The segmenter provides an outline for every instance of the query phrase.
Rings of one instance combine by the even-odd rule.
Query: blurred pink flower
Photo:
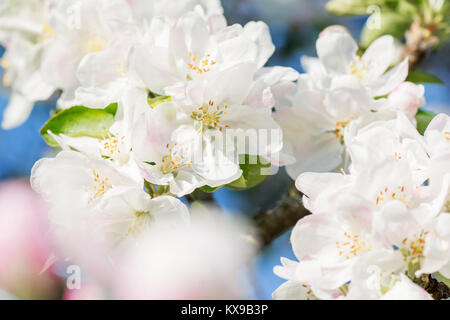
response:
[[[207,214],[197,215],[194,209],[191,225],[182,227],[178,226],[156,225],[149,229],[147,234],[142,235],[137,242],[120,261],[115,279],[114,294],[116,299],[244,299],[250,296],[252,289],[245,266],[250,262],[254,254],[255,247],[243,238],[245,226],[238,222],[225,219],[215,212],[212,208],[207,208]]]
[[[103,287],[99,285],[95,284],[91,284],[83,283],[79,289],[66,289],[64,296],[64,300],[102,300],[106,299],[105,291]]]
[[[52,298],[55,293],[56,278],[47,272],[40,273],[51,254],[49,243],[46,236],[46,212],[45,207],[39,196],[34,193],[26,180],[13,180],[0,183],[0,287],[20,298]]]

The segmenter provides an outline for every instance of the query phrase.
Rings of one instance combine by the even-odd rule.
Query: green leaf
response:
[[[410,72],[406,80],[415,83],[429,83],[444,84],[444,82],[437,77],[436,76],[425,73],[418,71],[413,71],[411,72]]]
[[[108,130],[114,122],[114,117],[117,111],[117,103],[113,103],[104,109],[92,109],[82,106],[75,106],[57,113],[49,119],[40,132],[47,144],[53,147],[58,147],[58,144],[48,132],[50,131],[56,135],[63,134],[72,137],[80,137],[84,136],[88,137],[99,138],[106,134]]]
[[[435,114],[419,109],[419,110],[415,117],[417,122],[417,129],[421,135],[423,135],[432,119],[435,117]]]
[[[367,1],[357,0],[350,1],[348,0],[330,0],[326,5],[326,10],[331,13],[335,15],[364,15],[367,13],[367,9],[368,5]]]
[[[391,35],[397,38],[402,38],[412,22],[412,20],[409,16],[396,13],[392,12],[382,12],[380,16],[380,28],[369,27],[368,23],[365,25],[361,35],[360,43],[361,47],[366,48],[375,40],[380,37],[384,35]]]
[[[445,277],[441,274],[439,273],[435,273],[435,274],[439,279],[440,280],[446,285],[449,287],[450,287],[450,279]]]
[[[207,193],[213,193],[223,187],[224,186],[215,187],[211,187],[207,185],[202,187],[201,186],[200,190]]]
[[[165,96],[156,94],[150,91],[149,90],[148,97],[148,103],[151,108],[154,108],[160,104],[165,102],[169,102],[173,100],[172,99],[170,96]]]
[[[262,174],[262,170],[270,170],[271,164],[265,162],[259,157],[257,157],[257,161],[254,161],[256,156],[245,155],[245,160],[240,166],[243,173],[240,178],[229,184],[225,186],[230,189],[239,190],[244,190],[252,188],[263,182],[269,175]]]

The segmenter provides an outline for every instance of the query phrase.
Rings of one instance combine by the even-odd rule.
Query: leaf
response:
[[[113,103],[104,109],[91,109],[84,106],[75,106],[59,112],[50,118],[48,122],[43,127],[40,132],[47,144],[53,147],[58,147],[58,144],[48,132],[50,131],[56,135],[63,134],[72,137],[80,137],[84,136],[88,137],[99,138],[106,134],[108,130],[114,122],[114,118],[117,111],[117,103]]]
[[[270,163],[263,162],[263,161],[259,156],[256,161],[250,161],[250,156],[245,154],[245,162],[239,166],[243,172],[240,178],[229,184],[225,186],[230,189],[239,190],[244,190],[252,188],[261,183],[269,176],[267,175],[261,174],[263,169],[267,170],[271,167]]]
[[[160,104],[165,102],[169,102],[173,100],[172,99],[170,96],[165,96],[156,94],[150,91],[149,90],[148,97],[148,103],[151,108],[154,108]]]
[[[334,0],[330,0],[326,5],[326,10],[331,13],[335,15],[365,15],[367,10],[367,4],[362,1]]]
[[[444,84],[444,82],[436,76],[425,73],[418,71],[414,71],[410,72],[406,80],[415,83],[429,83]]]
[[[368,23],[364,26],[361,36],[360,43],[361,47],[366,48],[375,40],[380,37],[384,35],[391,35],[394,37],[399,38],[403,37],[406,31],[409,27],[412,22],[411,17],[392,12],[382,12],[379,17],[378,20],[380,24],[378,28]],[[370,19],[376,19],[374,17]]]
[[[201,186],[200,190],[207,193],[213,193],[221,188],[222,188],[222,186],[216,187],[211,187],[207,185],[206,185],[202,187]]]
[[[421,109],[419,109],[419,110],[415,117],[417,122],[417,129],[421,135],[423,135],[432,119],[435,117],[435,114],[428,112],[425,111]]]

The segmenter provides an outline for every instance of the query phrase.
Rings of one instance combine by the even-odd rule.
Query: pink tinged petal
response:
[[[424,91],[424,86],[415,84],[410,82],[404,82],[393,91],[389,95],[388,100],[391,105],[407,114],[408,116],[413,117],[415,116],[419,108],[423,107],[425,104]]]

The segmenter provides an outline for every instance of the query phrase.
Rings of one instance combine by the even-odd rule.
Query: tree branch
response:
[[[264,212],[259,212],[254,218],[254,227],[251,231],[249,237],[256,243],[258,243],[261,249],[269,245],[278,237],[286,232],[291,228],[302,218],[311,213],[303,207],[301,199],[301,193],[295,188],[295,184],[293,183],[285,195],[280,204],[277,208]]]

